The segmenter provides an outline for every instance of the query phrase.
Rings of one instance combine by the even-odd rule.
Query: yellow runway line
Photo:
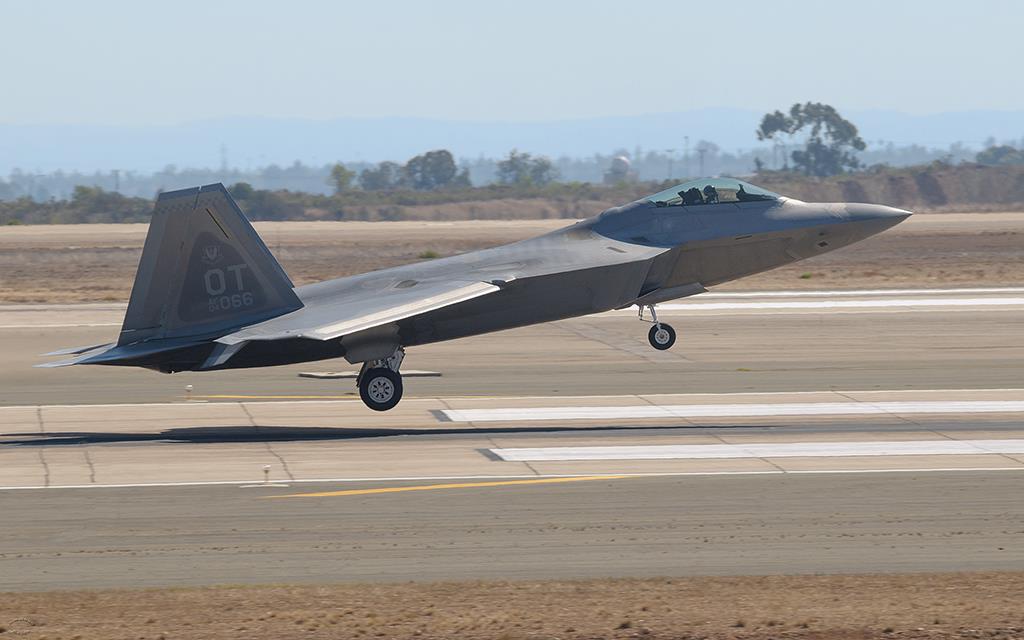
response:
[[[521,485],[549,484],[588,481],[622,479],[636,476],[622,475],[608,475],[606,476],[585,476],[558,478],[546,478],[534,479],[442,484],[376,488],[370,489],[360,489],[268,496],[264,497],[268,499],[304,497],[329,497],[379,494],[418,491],[424,491],[469,488],[476,488]]]

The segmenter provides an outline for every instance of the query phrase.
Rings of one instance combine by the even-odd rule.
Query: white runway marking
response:
[[[121,326],[121,322],[111,322],[107,323],[80,323],[58,324],[51,323],[43,324],[14,324],[0,325],[0,329],[39,329],[62,328],[102,327],[116,327]]]
[[[203,408],[247,405],[252,404],[340,406],[361,404],[359,399],[281,399],[252,397],[241,400],[214,402],[187,400],[175,402],[123,403],[103,403],[10,405],[0,406],[0,411],[21,411],[27,409],[58,409],[75,408],[100,411],[111,409],[148,407],[152,408],[193,407],[199,410]],[[901,389],[889,390],[879,389],[865,390],[849,389],[841,390],[748,392],[733,393],[668,394],[679,399],[685,399],[692,395],[703,398],[714,397],[767,397],[818,394],[827,394],[845,396],[856,394],[897,394],[904,395],[997,393],[1018,395],[1024,393],[1024,388],[948,389],[935,390]],[[405,404],[440,399],[456,402],[463,399],[483,399],[513,402],[550,400],[552,396],[439,396],[435,397],[410,397],[405,400]],[[651,408],[651,404],[635,407],[573,407],[550,409],[544,408],[539,411],[553,411],[582,409],[588,412],[601,413],[597,417],[606,417],[608,409],[622,409],[627,411],[639,408]],[[502,408],[490,410],[442,410],[449,420],[456,421],[453,416],[463,417],[482,411],[518,412],[525,409]],[[616,395],[589,395],[571,396],[565,400],[585,401],[590,398],[635,400],[637,396],[630,394]],[[814,407],[827,407],[835,405],[867,405],[883,408],[889,403],[865,401],[861,403],[805,403]],[[705,405],[715,407],[729,407],[738,406],[754,410],[763,406],[784,406],[783,404],[730,404]],[[667,417],[675,414],[660,412],[649,417]],[[898,402],[899,405],[916,405],[920,402]],[[682,405],[688,408],[706,406],[699,405]],[[658,406],[659,411],[672,405]],[[472,419],[487,421],[486,417]],[[987,405],[994,404],[988,400]],[[739,414],[728,414],[734,417]],[[947,401],[941,404],[951,404]]]
[[[119,311],[124,312],[127,308],[127,302],[122,303],[42,303],[36,304],[32,303],[18,304],[0,304],[0,313],[7,312],[27,312],[50,311],[78,311],[82,310],[103,311]]]
[[[1024,439],[1000,440],[952,440],[918,441],[761,443],[736,444],[663,445],[564,447],[522,448],[497,448],[489,450],[505,461],[526,462],[557,461],[698,459],[748,459],[804,457],[826,458],[868,456],[1019,454],[1024,453]]]
[[[1009,413],[1024,412],[1024,401],[892,401],[888,402],[838,402],[664,405],[520,408],[445,410],[440,411],[447,419],[454,422],[525,421],[552,420],[598,420],[621,419],[802,416],[857,415],[954,414],[987,413]]]
[[[727,292],[712,291],[699,295],[699,299],[724,298],[801,297],[856,297],[879,296],[924,295],[966,295],[989,294],[1024,293],[1024,287],[989,287],[985,288],[935,289],[881,289],[859,290],[814,290]]]
[[[922,298],[882,298],[859,300],[776,301],[759,302],[755,301],[708,303],[695,302],[689,303],[673,303],[658,305],[657,310],[680,311],[765,310],[851,309],[961,307],[1018,306],[1024,305],[1024,297]]]

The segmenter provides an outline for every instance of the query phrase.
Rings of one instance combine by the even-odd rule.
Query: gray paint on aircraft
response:
[[[685,184],[538,237],[499,247],[297,287],[292,283],[221,184],[161,194],[158,199],[118,344],[103,345],[80,351],[64,350],[75,358],[43,365],[96,364],[142,366],[167,372],[266,366],[341,357],[353,362],[383,361],[403,348],[638,305],[647,305],[701,293],[708,287],[825,253],[879,233],[910,216],[907,211],[876,205],[835,203],[806,203],[772,194],[736,180],[710,179]]]

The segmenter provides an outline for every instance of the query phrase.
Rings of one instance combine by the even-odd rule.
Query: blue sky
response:
[[[847,109],[879,108],[920,114],[965,109],[1024,109],[1024,87],[1015,69],[1024,57],[1024,2],[1010,0],[805,2],[783,1],[675,2],[667,0],[634,0],[571,2],[521,0],[513,3],[433,0],[428,2],[222,1],[145,2],[141,1],[37,2],[0,0],[0,59],[4,60],[0,123],[165,124],[231,116],[326,118],[350,116],[411,116],[460,120],[544,120],[681,111],[716,106],[770,109],[805,100],[825,101]]]

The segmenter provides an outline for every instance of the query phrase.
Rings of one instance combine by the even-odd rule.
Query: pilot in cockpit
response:
[[[703,191],[704,203],[707,204],[715,204],[719,203],[719,196],[718,192],[716,188],[710,184],[709,184],[704,187]]]
[[[681,197],[681,205],[699,205],[704,204],[704,199],[700,190],[696,187],[691,187],[689,190],[681,191],[677,194]]]

